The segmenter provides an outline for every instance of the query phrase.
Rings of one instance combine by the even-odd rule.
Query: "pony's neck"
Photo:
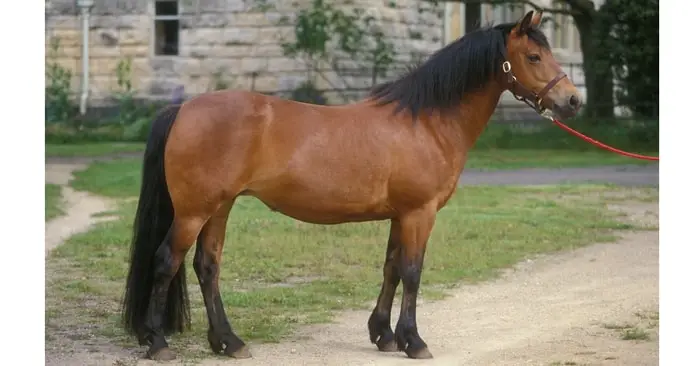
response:
[[[504,90],[503,86],[496,80],[490,82],[481,90],[467,94],[463,102],[458,108],[458,114],[459,118],[453,120],[449,123],[456,132],[455,136],[459,136],[463,144],[464,154],[473,147],[477,139],[484,130],[487,124],[494,112]]]
[[[484,130],[497,105],[503,91],[502,84],[496,81],[492,81],[479,91],[472,92],[465,96],[462,103],[453,111],[442,114],[440,118],[432,121],[437,123],[426,124],[427,128],[431,129],[448,165],[454,167],[457,177],[463,169],[468,152],[474,145],[477,139]]]

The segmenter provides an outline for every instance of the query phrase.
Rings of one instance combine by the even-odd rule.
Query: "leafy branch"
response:
[[[52,37],[50,41],[50,48],[48,54],[48,61],[46,65],[46,76],[47,80],[45,90],[45,96],[46,102],[45,106],[46,122],[63,122],[69,119],[75,112],[75,107],[71,102],[71,87],[72,71],[62,66],[58,61],[58,51],[60,48],[60,39],[56,37]]]
[[[294,36],[292,41],[282,41],[281,46],[285,56],[302,60],[306,67],[308,81],[313,81],[316,74],[335,87],[323,71],[329,67],[339,75],[343,74],[339,66],[342,60],[352,60],[359,70],[370,70],[373,85],[377,82],[378,78],[386,76],[389,66],[394,62],[396,52],[392,43],[387,40],[374,17],[363,13],[361,9],[356,8],[351,11],[344,11],[336,7],[332,2],[325,0],[312,0],[310,6],[297,12],[293,25]],[[254,0],[259,8],[270,10],[270,5],[264,0]],[[340,76],[340,81],[346,89],[351,87],[349,81]],[[288,19],[282,18],[280,24],[288,24]]]

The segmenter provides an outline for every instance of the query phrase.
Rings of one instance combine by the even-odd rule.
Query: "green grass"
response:
[[[378,293],[382,278],[381,271],[389,226],[386,222],[359,223],[331,226],[305,224],[271,212],[254,198],[243,197],[237,201],[229,220],[220,280],[223,300],[234,327],[246,341],[278,341],[291,333],[297,325],[329,321],[336,311],[347,309],[370,309]],[[606,186],[578,185],[530,188],[498,187],[462,187],[440,213],[426,255],[421,292],[422,298],[437,299],[445,295],[445,289],[460,283],[481,281],[496,276],[499,271],[535,254],[572,249],[595,242],[613,240],[611,230],[629,229],[630,225],[619,223],[613,213],[604,209],[605,199],[602,193],[616,189]],[[136,202],[126,199],[119,210],[120,220],[101,224],[89,232],[75,236],[53,252],[47,263],[47,288],[46,323],[51,332],[69,332],[76,336],[90,337],[92,332],[132,347],[137,345],[118,328],[119,303],[126,274],[131,222]],[[118,197],[128,197],[136,193],[138,178],[120,176],[130,170],[122,166],[111,173],[101,163],[76,178],[74,185]],[[193,331],[173,337],[173,345],[190,353],[206,354],[206,318],[196,279],[191,270],[192,250],[186,260],[193,303]],[[89,330],[80,324],[94,325]],[[121,183],[123,190],[115,189]]]
[[[635,313],[636,318],[637,318],[635,323],[624,323],[620,324],[614,323],[605,323],[601,325],[605,329],[617,331],[619,334],[620,339],[631,341],[647,341],[658,335],[659,319],[659,311],[652,311],[650,312],[639,312]]]
[[[478,140],[474,148],[469,154],[466,165],[467,169],[513,169],[531,167],[555,168],[629,164],[640,165],[654,163],[626,157],[602,149],[571,135],[554,125],[547,122],[543,122],[535,127],[521,128],[506,124],[493,123],[489,124]],[[644,155],[658,156],[658,121],[627,121],[623,120],[605,123],[601,122],[595,124],[582,120],[567,122],[568,125],[593,138],[616,148]]]
[[[552,168],[583,167],[617,165],[644,165],[652,162],[622,156],[611,152],[599,150],[582,151],[572,150],[532,149],[487,149],[483,148],[474,150],[469,153],[465,168],[467,169],[496,170],[530,168]],[[649,155],[658,156],[657,152],[645,152]]]
[[[626,340],[649,340],[650,336],[648,331],[644,329],[636,327],[626,329],[622,332],[621,339]]]
[[[61,205],[61,186],[54,184],[45,184],[45,222],[64,214]]]
[[[133,158],[119,159],[108,161],[97,162],[92,164],[85,170],[73,173],[75,179],[71,181],[71,186],[77,190],[86,191],[109,197],[125,197],[136,196],[139,194],[142,160]]]
[[[620,339],[625,340],[650,340],[650,335],[649,330],[642,326],[637,326],[629,324],[604,324],[603,328],[610,330],[614,330],[619,332]]]
[[[45,157],[93,157],[114,154],[137,152],[142,152],[145,148],[145,144],[137,142],[97,142],[93,143],[71,144],[45,144]]]
[[[524,149],[572,150],[577,151],[594,151],[598,149],[587,142],[570,134],[552,123],[544,120],[537,124],[527,127],[520,127],[512,124],[490,123],[478,139],[475,148]],[[574,120],[565,121],[566,125],[594,139],[614,147],[635,152],[659,151],[659,120],[627,120],[623,119],[612,121],[589,121],[582,118]]]

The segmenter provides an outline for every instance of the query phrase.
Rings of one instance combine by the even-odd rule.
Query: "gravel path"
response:
[[[93,215],[111,210],[115,207],[112,201],[84,192],[77,191],[68,186],[74,171],[85,169],[88,164],[80,163],[68,163],[64,164],[47,164],[45,169],[46,183],[61,185],[61,192],[63,208],[65,215],[56,218],[46,223],[45,228],[45,251],[47,255],[51,250],[73,235],[86,231],[96,223],[116,219],[110,216],[93,217]]]
[[[628,186],[659,186],[659,168],[658,163],[640,166],[618,166],[575,168],[549,169],[541,168],[495,171],[482,171],[476,170],[463,172],[460,178],[460,183],[467,185],[482,185],[486,184],[493,185],[541,185],[567,183],[609,183]]]

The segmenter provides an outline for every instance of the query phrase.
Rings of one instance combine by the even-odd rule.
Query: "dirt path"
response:
[[[447,300],[421,304],[418,308],[418,323],[423,336],[436,359],[425,361],[407,360],[402,353],[386,354],[377,352],[369,342],[366,326],[369,311],[346,312],[337,317],[333,324],[308,327],[299,330],[298,341],[275,344],[251,345],[254,359],[234,360],[215,358],[202,361],[201,365],[404,365],[610,365],[658,365],[658,231],[625,233],[619,243],[595,245],[566,253],[541,257],[521,264],[498,280],[455,290]],[[94,221],[90,214],[109,209],[110,202],[65,187],[67,216],[47,223],[47,250],[75,232],[87,229]],[[47,349],[47,364],[62,365],[121,365],[129,358],[127,350],[111,353],[101,349],[99,353],[79,352],[68,355],[50,355]],[[630,203],[610,207],[627,212],[629,219],[658,224],[658,203]],[[80,169],[80,164],[47,164],[47,180],[60,184],[68,182],[71,169]],[[620,334],[626,327],[640,325],[650,340],[622,340]],[[138,364],[149,365],[155,362],[140,360]],[[511,185],[519,181],[510,178]]]
[[[475,185],[483,184],[496,185],[508,185],[512,184],[529,185],[557,184],[566,182],[593,183],[610,183],[628,186],[659,186],[659,165],[657,163],[639,166],[614,166],[554,169],[538,168],[519,169],[513,170],[491,171],[469,170],[463,172],[460,178],[460,184]]]
[[[93,225],[97,223],[114,219],[113,217],[93,217],[93,215],[113,209],[113,202],[84,192],[77,191],[68,186],[73,172],[88,167],[83,163],[66,163],[62,164],[48,164],[45,169],[46,183],[50,183],[60,185],[65,215],[58,217],[46,223],[45,230],[45,254],[73,235],[86,231]]]

